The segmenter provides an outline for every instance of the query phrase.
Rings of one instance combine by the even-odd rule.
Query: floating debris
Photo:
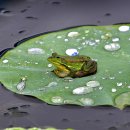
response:
[[[26,79],[25,77],[21,78],[20,84],[19,82],[16,87],[18,91],[22,91],[25,87],[25,83]]]
[[[92,106],[94,104],[94,100],[90,98],[82,98],[78,100],[84,105],[87,106]]]
[[[72,93],[75,94],[80,95],[90,93],[93,91],[93,88],[91,87],[82,86],[84,87],[79,87],[73,90]]]
[[[8,60],[6,59],[1,62],[5,63],[8,63]]]
[[[62,104],[63,102],[63,98],[59,96],[54,96],[56,97],[52,97],[51,100],[53,103],[58,104]]]
[[[86,83],[86,86],[94,88],[95,87],[99,87],[100,85],[101,84],[97,81],[90,81]]]
[[[79,33],[77,32],[69,32],[68,35],[68,37],[75,37],[79,35]]]
[[[117,43],[111,43],[104,46],[104,48],[105,50],[110,51],[116,51],[120,49],[120,45]]]
[[[44,54],[45,53],[43,49],[39,48],[30,48],[29,50],[28,48],[28,53],[31,54]]]
[[[130,30],[130,27],[128,26],[120,26],[119,29],[119,31],[124,32],[125,32]]]
[[[80,53],[76,50],[78,49],[69,48],[71,49],[67,49],[66,52],[66,54],[70,56],[75,56],[79,54]]]

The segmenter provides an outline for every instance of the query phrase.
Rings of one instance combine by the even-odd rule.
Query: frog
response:
[[[66,56],[62,55],[57,54],[59,53],[54,52],[53,54],[52,52],[52,56],[48,57],[48,61],[54,65],[57,68],[53,70],[54,74],[60,78],[70,77],[75,78],[79,78],[91,75],[96,73],[97,71],[97,62],[93,60],[88,56],[82,55],[71,56],[65,55]]]

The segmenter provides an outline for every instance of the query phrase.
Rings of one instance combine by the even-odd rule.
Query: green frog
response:
[[[82,77],[94,74],[97,72],[97,62],[92,60],[90,57],[82,55],[70,56],[65,56],[59,55],[56,53],[52,53],[52,57],[51,55],[48,59],[49,63],[50,62],[57,68],[52,71],[57,75],[57,76],[61,78],[68,77],[76,78],[78,77]]]

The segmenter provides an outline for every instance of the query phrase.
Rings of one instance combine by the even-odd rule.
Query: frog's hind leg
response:
[[[97,71],[97,62],[92,60],[88,61],[90,62],[84,63],[84,64],[82,68],[82,71],[83,69],[86,73],[86,75],[88,75],[95,74]]]

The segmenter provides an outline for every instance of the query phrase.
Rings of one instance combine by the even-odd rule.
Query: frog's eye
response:
[[[60,58],[58,55],[56,58]]]

